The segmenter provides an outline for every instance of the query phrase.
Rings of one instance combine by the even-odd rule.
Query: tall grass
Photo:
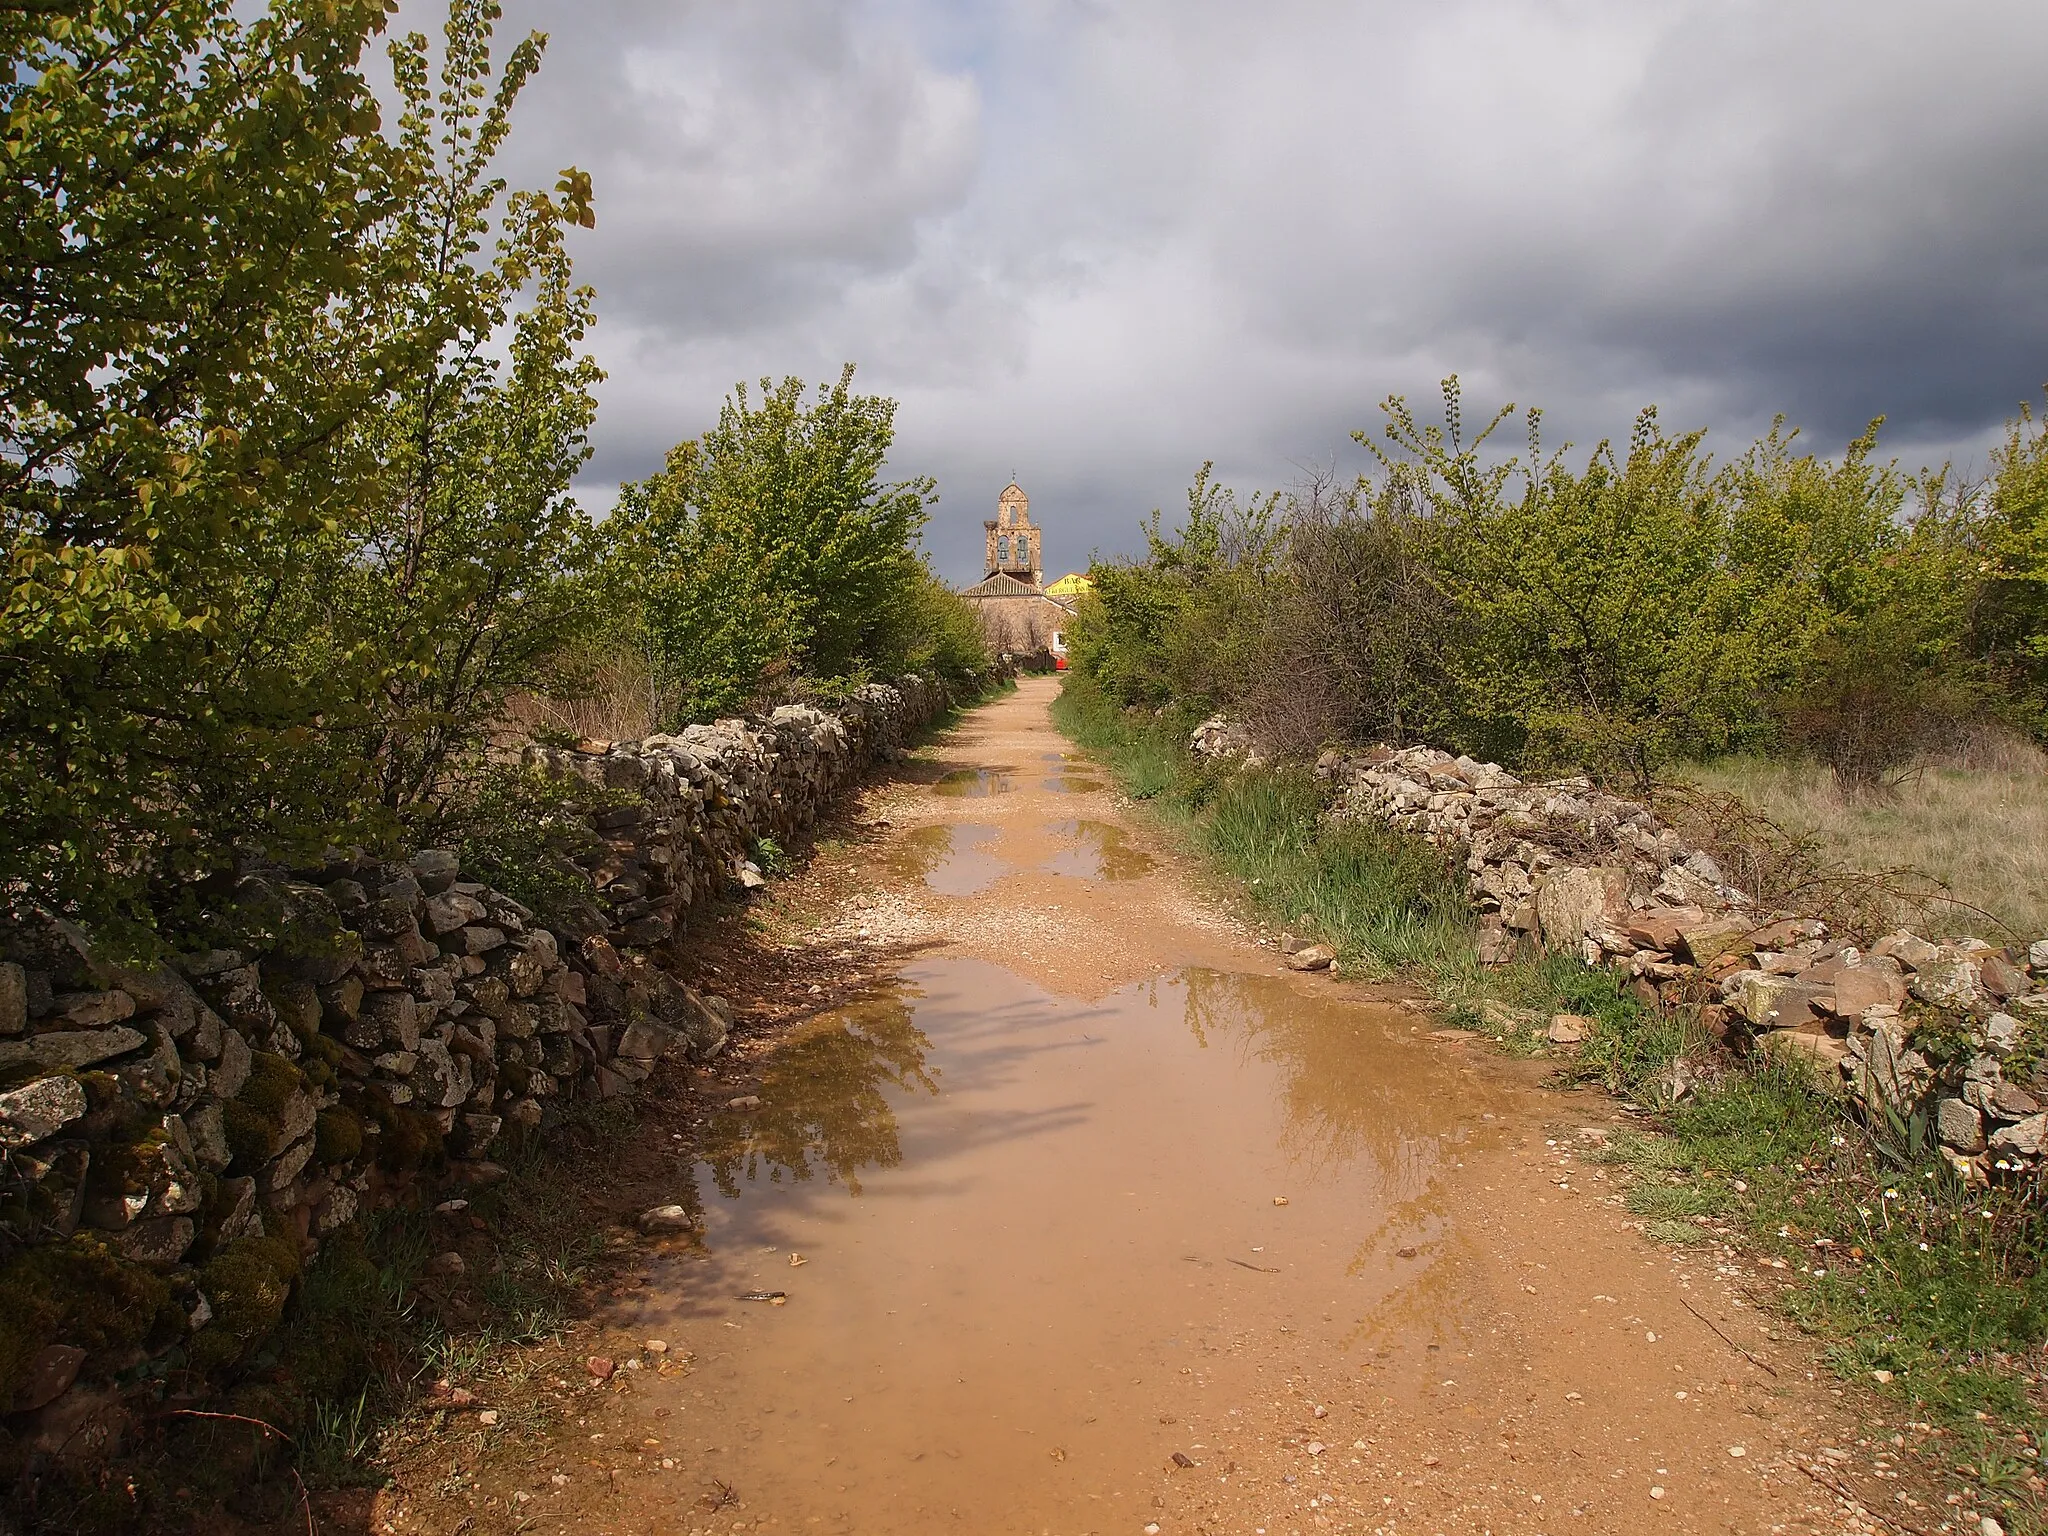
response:
[[[1070,680],[1053,707],[1054,721],[1073,740],[1099,757],[1133,798],[1144,800],[1221,871],[1239,880],[1256,908],[1276,922],[1334,948],[1346,965],[1379,977],[1420,970],[1447,982],[1471,970],[1472,926],[1461,873],[1426,845],[1365,823],[1325,824],[1318,787],[1298,768],[1217,769],[1199,764],[1186,749],[1189,723],[1173,711],[1148,717],[1119,710],[1083,680]]]
[[[2048,757],[2025,742],[2009,739],[1969,744],[1950,757],[1919,763],[1875,794],[1845,797],[1826,768],[1812,761],[1737,757],[1685,765],[1670,775],[1735,796],[1788,831],[1813,838],[1828,855],[1849,868],[1870,871],[1907,868],[1933,877],[1948,893],[1896,901],[1896,918],[1936,937],[1974,934],[1998,941],[2030,941],[2048,935]]]

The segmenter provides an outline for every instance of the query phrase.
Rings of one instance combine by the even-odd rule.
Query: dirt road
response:
[[[693,1171],[704,1233],[650,1250],[639,1281],[598,1320],[623,1364],[602,1404],[517,1452],[486,1500],[508,1529],[635,1532],[1560,1532],[1873,1530],[1795,1465],[1851,1432],[1825,1378],[1731,1287],[1732,1266],[1704,1247],[1676,1257],[1630,1231],[1609,1174],[1586,1157],[1616,1123],[1610,1100],[1540,1089],[1536,1070],[1433,1035],[1429,1016],[1340,979],[1289,974],[1050,727],[1051,680],[1037,680],[970,717],[937,746],[938,782],[878,790],[865,808],[889,830],[817,877],[841,892],[803,938],[819,956],[887,943],[910,958],[866,996],[803,1020],[778,1046],[708,1084],[721,1105]]]

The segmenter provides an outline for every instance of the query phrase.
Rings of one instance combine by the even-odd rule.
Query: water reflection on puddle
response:
[[[1010,771],[983,767],[956,770],[943,775],[933,785],[937,793],[950,797],[983,798],[1012,792],[1014,787]]]
[[[704,1214],[703,1243],[659,1260],[630,1325],[688,1345],[708,1367],[686,1386],[650,1382],[691,1433],[718,1436],[725,1475],[786,1523],[835,1518],[862,1530],[953,1531],[959,1511],[980,1510],[977,1529],[1106,1529],[1088,1494],[1124,1488],[1163,1459],[1157,1385],[1202,1370],[1220,1408],[1274,1387],[1239,1348],[1248,1327],[1302,1334],[1301,1346],[1366,1357],[1376,1318],[1414,1314],[1422,1337],[1451,1337],[1465,1327],[1441,1218],[1443,1171],[1491,1101],[1483,1085],[1445,1077],[1399,1016],[1319,996],[1286,979],[1190,969],[1089,1001],[1057,997],[995,964],[942,957],[921,962],[856,1005],[819,1015],[759,1062],[759,1081],[714,1115],[688,1196]],[[771,1308],[739,1298],[780,1292],[788,1304]]]
[[[1251,1201],[1234,1219],[1315,1227],[1322,1218],[1272,1217],[1270,1195],[1285,1190],[1294,1205],[1395,1220],[1388,1234],[1409,1246],[1435,1226],[1432,1192],[1446,1145],[1462,1142],[1477,1123],[1488,1091],[1475,1085],[1454,1101],[1424,1081],[1441,1071],[1390,1014],[1305,993],[1285,979],[1194,968],[1122,989],[1095,1003],[1053,997],[1005,969],[975,960],[927,960],[856,1004],[817,1016],[764,1059],[754,1103],[719,1110],[705,1136],[704,1203],[739,1202],[733,1222],[818,1215],[823,1188],[805,1194],[803,1207],[784,1210],[776,1186],[835,1185],[851,1196],[917,1193],[943,1205],[994,1194],[1059,1206],[1064,1227],[1124,1211],[1104,1190],[1135,1183],[1164,1209],[1191,1217],[1190,1239],[1223,1216],[1234,1190]],[[901,1168],[904,1184],[868,1188],[862,1175]],[[747,1217],[749,1200],[769,1205]],[[1201,1245],[1217,1248],[1219,1227]]]
[[[1055,854],[1041,866],[1047,871],[1092,881],[1114,882],[1140,878],[1155,868],[1158,862],[1148,853],[1132,845],[1125,831],[1111,824],[1088,820],[1066,820],[1052,823],[1047,830],[1054,836],[1067,840],[1071,846]]]
[[[1063,794],[1084,794],[1098,792],[1105,788],[1105,783],[1089,761],[1063,752],[1048,752],[1041,754],[1043,759],[1056,766],[1041,783],[1048,793]]]
[[[893,872],[922,880],[931,891],[948,896],[969,896],[988,889],[1010,872],[1012,866],[989,851],[1000,829],[986,824],[948,824],[917,828],[902,836],[891,850],[888,862]]]

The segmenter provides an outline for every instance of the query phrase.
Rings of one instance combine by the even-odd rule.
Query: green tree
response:
[[[1844,791],[1862,793],[1984,707],[1983,680],[1967,654],[1968,617],[1978,583],[1974,508],[1968,494],[1951,499],[1940,475],[1913,482],[1875,457],[1878,421],[1833,461],[1795,452],[1797,434],[1784,432],[1781,420],[1721,477],[1720,493],[1731,508],[1731,560],[1792,602],[1778,628],[1776,665],[1770,670],[1770,712],[1792,741],[1830,766]]]
[[[523,42],[494,86],[489,58],[495,3],[454,0],[436,96],[419,37],[391,49],[404,116],[387,138],[361,55],[386,18],[382,0],[275,0],[261,16],[230,0],[156,0],[148,6],[78,3],[0,8],[0,45],[9,50],[0,278],[0,515],[7,523],[8,592],[0,604],[0,876],[12,891],[130,933],[138,943],[248,847],[297,862],[334,840],[377,836],[433,806],[511,687],[531,680],[587,611],[593,534],[563,493],[583,454],[595,372],[578,351],[591,297],[572,285],[561,228],[591,221],[588,178],[567,171],[554,197],[504,194],[486,172],[543,39]]]
[[[1169,531],[1158,508],[1141,524],[1148,551],[1144,561],[1094,561],[1089,572],[1094,589],[1081,602],[1068,640],[1072,664],[1121,704],[1155,706],[1174,701],[1199,710],[1222,706],[1238,698],[1258,661],[1262,620],[1283,535],[1278,495],[1254,495],[1241,503],[1234,490],[1213,480],[1213,464],[1203,464],[1188,492],[1185,519]]]
[[[648,635],[680,697],[683,717],[704,718],[746,707],[798,676],[814,685],[841,686],[908,665],[918,650],[903,607],[930,589],[917,542],[936,496],[929,478],[886,484],[880,477],[893,438],[894,400],[853,393],[850,364],[835,382],[808,395],[802,380],[762,381],[758,402],[743,383],[726,399],[715,428],[672,451],[661,474],[624,487],[613,519],[635,552]]]
[[[2048,419],[2038,419],[2024,403],[1995,459],[1982,535],[1985,561],[1984,582],[1977,622],[1977,648],[1998,669],[2016,678],[2025,690],[2029,726],[2039,734],[2048,723]]]
[[[1396,478],[1414,484],[1431,505],[1431,557],[1438,579],[1465,619],[1452,662],[1473,741],[1534,762],[1618,772],[1646,786],[1660,761],[1678,752],[1726,749],[1769,727],[1760,703],[1778,676],[1799,602],[1777,573],[1731,559],[1729,505],[1694,432],[1669,437],[1650,408],[1639,414],[1625,454],[1603,441],[1578,468],[1540,448],[1540,413],[1528,412],[1530,457],[1486,462],[1478,450],[1508,412],[1503,410],[1469,446],[1460,437],[1460,396],[1456,378],[1445,380],[1446,427],[1419,430],[1402,400],[1388,401],[1387,461]]]
[[[244,606],[252,584],[278,583],[294,549],[347,513],[345,477],[333,473],[336,436],[377,388],[373,372],[338,379],[316,397],[277,388],[309,317],[354,301],[364,234],[389,211],[397,190],[359,57],[385,16],[381,0],[279,1],[250,21],[228,0],[160,0],[151,4],[60,3],[0,10],[5,167],[0,173],[0,517],[6,524],[8,581],[0,622],[0,882],[100,920],[146,931],[149,883],[204,873],[238,836],[304,846],[352,794],[349,765],[310,749],[322,723],[318,683],[285,664],[259,633],[274,609]]]
[[[536,32],[514,46],[500,74],[492,65],[495,0],[451,0],[438,73],[424,37],[413,33],[390,48],[403,108],[392,159],[408,196],[368,242],[363,302],[336,322],[348,356],[405,360],[378,408],[361,416],[350,449],[360,467],[359,512],[328,541],[317,579],[300,585],[316,662],[361,686],[362,754],[375,764],[381,803],[415,819],[434,819],[515,689],[532,685],[603,616],[596,578],[600,537],[568,492],[586,457],[600,371],[580,346],[594,318],[592,290],[574,284],[564,228],[595,225],[589,179],[573,168],[562,173],[556,195],[508,191],[489,169],[510,128],[513,103],[539,66],[546,38]]]

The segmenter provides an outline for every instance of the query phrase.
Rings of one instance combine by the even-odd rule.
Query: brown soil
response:
[[[493,1402],[496,1424],[456,1415],[350,1523],[379,1532],[1245,1532],[1786,1532],[1896,1529],[1815,1480],[1821,1450],[1852,1443],[1846,1407],[1796,1339],[1780,1335],[1711,1257],[1657,1249],[1630,1229],[1608,1173],[1584,1159],[1619,1117],[1611,1100],[1544,1089],[1535,1069],[1437,1035],[1422,1007],[1346,981],[1292,973],[1050,728],[1048,679],[977,712],[863,804],[855,825],[754,918],[752,966],[722,962],[754,1035],[729,1061],[673,1082],[619,1162],[609,1215],[668,1199],[702,1208],[701,1236],[645,1242],[571,1348],[531,1378],[551,1415]],[[617,1367],[602,1385],[581,1363],[593,1353]]]

